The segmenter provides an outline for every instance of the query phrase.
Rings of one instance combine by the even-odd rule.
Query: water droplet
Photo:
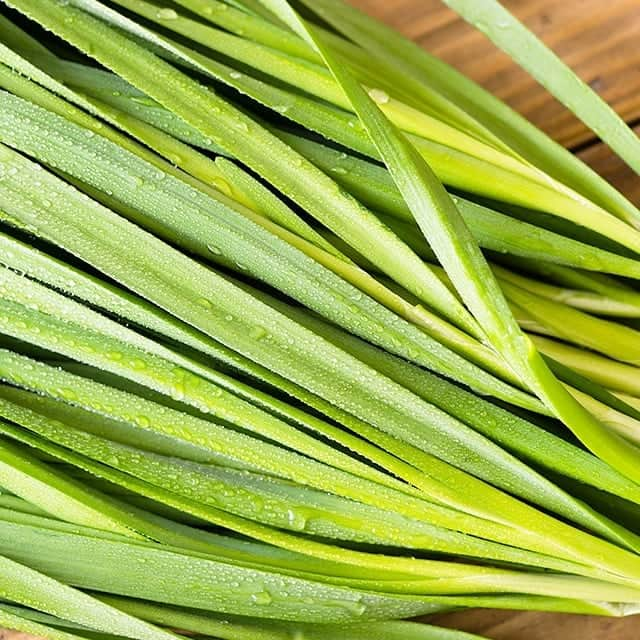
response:
[[[177,382],[173,385],[172,390],[172,397],[176,400],[183,400],[185,396],[185,387],[184,382],[180,381],[182,382]]]
[[[307,521],[305,516],[301,513],[293,509],[289,509],[287,512],[287,518],[289,526],[293,529],[297,531],[301,531],[305,528]]]
[[[227,195],[232,195],[232,190],[228,182],[222,178],[214,177],[212,181],[214,187]]]
[[[236,71],[231,71],[229,74],[229,76],[233,79],[238,79],[242,77],[242,75],[240,72]]]
[[[94,132],[90,130],[86,130],[85,132],[85,136],[89,138],[92,138],[95,134]]]
[[[249,125],[245,122],[241,120],[236,123],[237,128],[245,132],[249,132]]]
[[[212,244],[208,244],[207,247],[208,251],[215,255],[221,255],[222,251],[216,246]]]
[[[271,604],[272,598],[269,592],[264,590],[251,594],[251,601],[255,604],[263,606]]]
[[[134,418],[134,420],[135,424],[143,428],[149,427],[151,423],[148,417],[143,415],[139,415]]]
[[[345,168],[341,167],[332,167],[331,170],[334,173],[343,175],[348,173],[348,172]]]
[[[257,340],[259,340],[263,338],[267,335],[267,332],[265,328],[261,326],[256,326],[251,329],[250,334],[251,337]]]
[[[363,614],[366,610],[366,606],[359,601],[341,600],[336,603],[344,609],[355,615],[359,616]]]
[[[196,300],[196,304],[201,307],[208,309],[212,308],[213,306],[212,302],[209,299],[205,298],[199,298]]]
[[[369,90],[369,96],[378,104],[384,104],[388,103],[390,99],[388,94],[384,90],[374,88]]]
[[[289,105],[277,105],[272,108],[276,111],[281,114],[285,114],[289,111],[290,107]]]
[[[58,390],[58,395],[66,400],[73,400],[77,398],[77,394],[71,389],[67,388],[62,388]]]
[[[157,11],[156,16],[158,19],[165,20],[174,20],[179,17],[176,11],[170,8],[162,8]]]
[[[150,106],[154,107],[158,106],[155,100],[149,96],[144,95],[140,96],[132,96],[131,99],[132,101],[141,105]]]

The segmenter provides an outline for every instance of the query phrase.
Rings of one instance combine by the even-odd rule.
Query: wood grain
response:
[[[595,136],[532,79],[495,48],[480,34],[464,23],[437,0],[350,0],[353,4],[385,21],[472,77],[503,99],[560,142],[570,147],[581,145],[580,156],[633,201],[640,204],[640,179],[602,143],[587,145]],[[538,34],[629,122],[640,120],[640,0],[507,0],[503,3]],[[431,622],[484,635],[493,640],[640,640],[640,616],[618,619],[526,612],[522,613],[496,610],[473,610],[432,617]],[[25,634],[0,630],[0,640],[30,640]],[[640,133],[640,123],[636,123],[636,132]]]
[[[0,640],[34,640],[33,636],[23,633],[4,629],[0,629]]]
[[[438,625],[483,635],[492,640],[638,640],[640,636],[640,616],[624,618],[611,618],[565,614],[548,614],[536,612],[522,612],[518,613],[496,610],[470,610],[434,617],[429,622]]]

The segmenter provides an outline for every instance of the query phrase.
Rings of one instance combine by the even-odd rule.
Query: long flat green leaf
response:
[[[541,336],[531,336],[533,340],[541,351],[575,370],[585,376],[608,388],[637,396],[640,392],[640,370],[636,367],[632,366],[606,358],[585,349],[579,349],[560,341]]]
[[[80,271],[54,259],[5,235],[0,235],[0,258],[21,273],[37,278],[119,316],[193,347],[202,353],[240,369],[283,390],[367,437],[371,437],[373,428],[328,405],[287,380],[253,363],[209,340],[202,334],[198,335],[184,324],[181,328],[177,320],[166,317],[157,309]],[[498,437],[502,445],[515,446],[517,451],[532,456],[540,462],[557,467],[565,473],[578,473],[581,480],[587,482],[606,482],[612,471],[601,468],[596,471],[591,469],[594,459],[587,458],[579,465],[565,464],[586,454],[541,431],[539,438],[549,438],[548,447],[543,446],[535,437],[531,437],[531,446],[527,448],[528,439],[517,436],[522,431],[534,436],[535,430],[530,424],[423,371],[421,381],[409,388],[463,420],[471,416],[472,423],[491,437]],[[363,450],[343,441],[350,448],[375,461],[384,468],[396,471],[396,466],[390,467],[388,458],[372,457],[371,449]],[[403,446],[399,440],[385,438],[384,432],[373,432],[381,446]],[[539,501],[545,493],[539,486],[532,494],[519,493],[531,500]],[[598,485],[614,492],[631,490],[617,486],[618,478],[615,483]],[[473,420],[474,416],[485,416],[491,411],[492,420]],[[168,446],[177,451],[178,441],[170,439]],[[192,448],[181,455],[191,457],[196,453]],[[499,429],[494,432],[485,429],[492,423]],[[299,415],[288,412],[285,416],[299,420]],[[470,401],[472,405],[467,415],[462,411]],[[566,456],[558,455],[566,447]],[[553,503],[542,503],[549,509]],[[523,483],[519,492],[529,485]],[[515,437],[510,440],[507,436],[512,433]],[[357,357],[362,358],[362,353],[354,353]],[[509,427],[512,420],[518,424]],[[407,384],[401,377],[398,382]],[[159,445],[155,441],[153,451]],[[308,426],[307,418],[302,424]],[[548,457],[543,456],[548,449]]]
[[[59,628],[45,624],[41,621],[35,621],[29,613],[31,610],[5,605],[0,605],[0,624],[3,628],[24,633],[49,640],[85,640],[85,636],[64,631]],[[58,618],[51,617],[51,621],[58,622]],[[73,626],[71,622],[66,624]]]
[[[411,141],[445,183],[461,189],[486,195],[492,198],[544,210],[598,231],[631,248],[638,246],[634,233],[630,234],[627,226],[583,198],[555,191],[546,184],[527,181],[512,173],[476,157],[470,156],[445,145],[410,134]],[[178,62],[188,60],[188,66],[228,84],[308,128],[377,159],[378,152],[358,123],[349,112],[261,82],[247,75],[221,68],[218,62],[177,44],[155,38],[152,43],[160,42],[172,52],[180,52]],[[178,126],[186,138],[201,145],[206,149],[211,147],[211,138],[202,133],[194,138],[193,131],[185,131],[183,124],[172,122],[157,109],[157,103],[143,94],[137,96],[120,83],[120,89],[100,90],[82,80],[86,73],[76,74],[80,69],[77,65],[63,74],[71,84],[80,83],[84,90],[137,116],[141,116],[166,129]],[[89,76],[95,76],[97,72],[91,71]]]
[[[271,196],[268,200],[263,197],[262,207],[258,206],[244,195],[246,189],[255,191],[251,176],[235,165],[231,180],[226,181],[219,164],[187,145],[155,128],[101,101],[89,98],[72,91],[45,74],[25,60],[17,60],[17,54],[12,57],[4,57],[5,61],[21,74],[34,75],[41,84],[50,90],[105,119],[112,125],[121,129],[155,151],[168,162],[163,162],[146,148],[135,144],[126,136],[120,135],[99,120],[93,118],[79,109],[75,109],[67,102],[41,89],[21,75],[11,72],[4,66],[0,66],[0,85],[9,91],[109,139],[165,171],[218,198],[216,189],[243,205],[248,205],[258,212],[304,238],[332,253],[337,254],[333,247],[294,212],[266,189],[262,192]],[[48,51],[46,56],[37,56],[38,61],[45,60],[55,67],[59,64]],[[241,190],[235,186],[238,182],[244,186]],[[20,33],[21,41],[28,37]],[[173,165],[183,170],[179,172]],[[189,175],[196,179],[190,181]]]
[[[521,307],[541,325],[563,339],[598,351],[610,357],[636,366],[640,365],[640,334],[635,330],[610,320],[598,318],[562,303],[541,296],[525,289],[518,284],[503,279],[502,287],[507,297]]]
[[[290,93],[234,71],[220,70],[219,63],[180,46],[179,51],[200,71],[226,83],[308,128],[367,155],[378,157],[378,152],[356,120],[347,112],[307,98],[300,94]],[[207,149],[211,148],[211,139],[204,136],[178,119],[158,108],[160,105],[143,94],[135,91],[126,82],[120,82],[97,70],[89,70],[81,65],[69,65],[65,63],[57,69],[68,82],[131,114],[166,130],[177,134],[180,138]],[[527,191],[527,187],[513,183],[511,175],[469,156],[465,156],[450,148],[413,136],[412,141],[444,182],[455,187],[530,206],[531,200],[517,198]],[[561,216],[565,215],[563,205],[558,208],[551,191],[538,188],[535,205],[551,211]],[[586,222],[582,213],[586,204],[564,202],[574,211],[570,218]],[[618,237],[624,240],[625,233]]]
[[[533,262],[529,260],[524,260],[519,259],[516,264],[517,268],[537,274],[558,284],[600,294],[629,307],[635,309],[640,309],[640,293],[632,287],[618,279],[599,273],[589,273],[572,269],[567,269],[560,265]],[[627,273],[623,272],[616,275],[627,276]],[[630,273],[627,277],[634,277]]]
[[[143,515],[149,528],[153,527],[158,535],[149,538],[146,544],[152,548],[158,543],[187,555],[208,558],[255,569],[275,570],[281,573],[313,580],[346,585],[349,580],[377,580],[380,576],[380,569],[375,570],[312,557],[295,551],[225,534],[215,533],[171,520],[149,511],[143,511],[130,505],[136,496],[131,494],[120,500],[134,513]],[[0,514],[3,519],[16,523],[28,524],[55,531],[75,533],[105,539],[126,540],[127,538],[98,529],[70,524],[54,518],[51,514],[31,511],[29,504],[15,497],[13,502],[3,503]],[[62,451],[59,447],[20,430],[8,423],[3,423],[3,428],[18,440],[25,435],[25,442],[31,445],[45,444],[39,451]],[[80,463],[88,470],[109,468],[69,450],[60,459]],[[65,471],[71,478],[74,474],[93,485],[97,478],[65,464]],[[103,476],[113,479],[127,478],[127,474],[111,469]],[[122,492],[124,487],[102,481],[106,488],[114,492],[114,486]],[[386,571],[390,577],[406,577],[404,573],[396,571]],[[133,485],[124,483],[127,487],[145,484],[133,477]],[[206,526],[208,520],[199,520],[197,525]],[[289,539],[295,541],[296,537],[285,534]],[[162,490],[156,487],[156,498]],[[262,527],[266,531],[278,532]],[[38,415],[31,412],[39,420]]]
[[[157,142],[147,129],[142,132],[131,126],[126,126],[126,130],[141,139],[169,159],[173,160],[204,181],[219,185],[222,180],[217,174],[218,168],[231,180],[235,187],[221,189],[243,204],[247,204],[246,195],[237,197],[238,190],[245,194],[248,189],[252,208],[308,239],[323,249],[328,249],[329,255],[258,217],[249,215],[245,209],[237,210],[300,249],[410,321],[419,322],[421,327],[431,335],[459,353],[513,383],[513,374],[492,352],[422,307],[407,304],[364,272],[335,258],[341,255],[322,236],[309,227],[288,207],[244,171],[222,158],[214,165],[204,156],[191,157],[195,152],[183,145],[179,156],[167,148],[166,137]],[[55,112],[68,119],[73,116],[73,120],[99,134],[107,134],[112,141],[123,142],[122,138],[108,131],[102,122],[93,122],[85,113],[75,112],[71,106],[39,89],[18,75],[5,72],[0,67],[0,84],[21,96]],[[167,168],[128,142],[127,148],[166,172]],[[112,115],[115,122],[122,124],[123,116]],[[203,171],[192,169],[193,164],[204,165]],[[204,189],[206,184],[195,184],[196,188]],[[261,204],[252,204],[259,195]],[[242,190],[237,188],[238,180],[243,186]],[[205,257],[211,255],[207,246]],[[174,172],[168,171],[177,177],[183,177]]]
[[[236,8],[219,0],[176,0],[178,4],[199,15],[206,20],[223,28],[228,31],[276,49],[285,51],[290,55],[317,62],[318,57],[300,38],[282,26],[260,17]]]
[[[554,259],[563,264],[585,268],[604,270],[632,277],[638,273],[637,262],[587,245],[509,217],[462,198],[458,198],[458,205],[465,220],[481,246],[501,252],[505,251],[528,257]],[[311,160],[369,206],[378,207],[384,204],[383,210],[392,214],[411,219],[410,213],[395,186],[382,168],[300,137],[278,133],[288,144]],[[184,123],[181,127],[178,121],[157,105],[146,105],[141,98],[133,97],[135,114],[193,143],[206,147],[203,137]],[[96,91],[96,83],[105,82],[108,77],[102,72],[77,65],[68,74],[69,80],[82,86],[85,90]],[[111,83],[112,87],[105,86],[104,93],[96,93],[103,99],[110,100],[120,107],[125,107],[128,103],[125,95],[133,89],[125,83]],[[540,243],[540,249],[536,251],[536,243],[530,242],[533,237]]]
[[[159,310],[76,269],[54,259],[5,235],[0,234],[0,259],[19,272],[37,278],[119,316],[157,332],[179,343],[186,344],[219,363],[270,384],[276,390],[283,391],[342,424],[355,424],[355,432],[359,434],[365,425],[352,416],[343,412],[286,379],[215,343],[175,319],[162,314]],[[407,480],[415,474],[407,475],[407,467],[394,457],[358,438],[282,401],[240,383],[231,381],[230,377],[216,375],[209,369],[208,375],[214,375],[215,380],[231,382],[234,389],[244,397],[270,411],[307,429],[317,432],[387,469],[397,476]],[[153,441],[153,450],[166,447],[190,459],[207,459],[212,455],[191,445],[185,445],[174,439]],[[202,370],[204,365],[200,365],[195,369]]]
[[[492,359],[487,359],[484,355],[480,359],[480,354],[482,347],[468,346],[460,343],[460,339],[453,338],[452,346],[460,348],[464,354],[480,364],[484,364],[493,370],[498,372],[504,377],[508,377],[509,373],[499,366],[496,367],[496,363]],[[59,106],[58,112],[68,117],[69,113],[69,107]],[[422,326],[432,329],[436,319],[433,318],[425,324],[423,320]],[[421,321],[419,317],[413,318],[417,315],[411,309],[409,319],[416,321]],[[9,83],[9,87],[13,89],[18,81],[18,77],[15,75],[14,81]],[[92,129],[97,129],[100,134],[103,130],[98,128],[98,126],[103,127],[97,124]],[[293,215],[295,219],[295,214],[285,215],[284,218],[289,218]],[[51,99],[44,102],[48,107],[51,102]],[[28,93],[29,97],[34,97],[33,91]],[[447,340],[447,335],[443,333],[443,339]],[[80,119],[81,123],[86,124],[84,120]],[[269,192],[263,189],[263,193],[267,192],[270,196]],[[235,177],[237,177],[239,173],[235,172]],[[422,315],[423,315],[427,312],[421,311]],[[11,80],[10,76],[5,79]],[[167,157],[171,157],[170,153]]]
[[[197,502],[98,462],[26,431],[21,430],[9,423],[2,422],[2,431],[11,437],[77,466],[98,477],[103,478],[136,492],[194,515],[203,520],[271,544],[294,553],[306,563],[307,570],[316,571],[323,581],[342,583],[345,577],[349,579],[379,578],[382,571],[390,577],[407,578],[406,572],[431,575],[434,571],[439,575],[445,570],[456,575],[463,575],[467,569],[449,563],[409,560],[394,556],[386,557],[378,553],[374,555],[328,545],[295,535],[282,530],[276,530],[259,523],[220,510],[208,504]],[[26,408],[9,407],[11,417],[35,432],[41,429],[51,437],[57,431],[64,442],[70,442],[62,425]],[[254,566],[258,560],[264,564],[274,564],[273,560],[265,562],[263,548],[253,548],[251,554]],[[285,563],[276,553],[275,562],[282,569],[291,568],[291,562]],[[577,565],[555,561],[556,566],[570,570],[576,569]],[[531,554],[521,553],[521,562],[525,557],[534,558]],[[318,569],[317,561],[330,562]],[[298,569],[306,567],[298,562]],[[230,554],[218,554],[226,557]]]
[[[4,556],[0,556],[0,596],[7,599],[98,630],[140,640],[175,640],[175,634],[157,628],[62,583],[44,574]]]
[[[525,289],[540,296],[599,316],[626,317],[634,318],[640,316],[640,305],[634,303],[632,289],[627,300],[621,300],[602,293],[590,290],[592,277],[573,269],[561,269],[579,286],[564,287],[535,279],[494,265],[493,269],[499,277],[511,281]],[[580,288],[583,281],[586,285],[586,289]],[[607,286],[607,293],[615,288]]]
[[[367,495],[357,492],[357,482],[351,479],[349,487],[341,484],[335,473],[324,473],[327,478],[331,475],[331,483],[324,479],[316,477],[316,479],[311,481],[311,484],[315,484],[326,490],[331,490],[335,492],[346,491],[346,495],[359,499],[374,505],[387,503],[390,509],[409,515],[416,515],[422,512],[427,521],[435,518],[434,522],[438,521],[445,524],[449,522],[453,528],[457,529],[471,527],[470,531],[474,531],[478,533],[484,533],[490,536],[504,536],[504,539],[513,542],[515,534],[515,530],[506,530],[501,534],[500,532],[501,528],[496,523],[490,524],[487,522],[474,521],[464,517],[460,514],[449,513],[445,510],[422,503],[418,503],[415,499],[405,496],[398,500],[393,500],[391,495],[380,486],[372,485],[371,490],[375,495],[371,494]],[[104,411],[105,401],[110,400],[107,405],[113,407],[116,403],[121,413],[121,419],[127,419],[127,417],[131,400],[127,401],[125,394],[97,386],[93,383],[83,382],[84,386],[88,388],[101,388],[101,395],[104,400],[98,405],[89,399],[90,395],[88,392],[85,396],[78,384],[74,385],[73,380],[77,383],[78,379],[68,375],[63,372],[57,372],[58,380],[63,379],[67,384],[61,390],[68,396],[73,393],[76,397],[71,401],[82,405],[89,402],[89,406],[99,411]],[[143,408],[145,418],[151,422],[148,428],[162,428],[159,423],[160,415],[157,411],[152,408],[152,404],[138,399],[136,403]],[[575,532],[571,531],[568,535],[569,547],[566,551],[571,555],[575,554]],[[528,540],[527,544],[536,545],[540,543],[536,541],[536,535],[528,535],[524,529],[519,528],[519,534]],[[230,455],[232,442],[237,440],[237,437],[231,438],[232,434],[227,434],[228,444],[226,454]],[[30,376],[30,381],[29,385],[38,384],[32,373]],[[9,370],[7,366],[8,362],[5,358],[4,376],[8,374]],[[273,467],[282,475],[284,471],[281,465]],[[301,477],[302,470],[298,468],[295,473],[295,477]],[[183,423],[188,422],[195,424],[194,420],[187,420],[186,415],[182,420]],[[46,391],[46,387],[32,387],[42,391]],[[221,494],[232,496],[233,492],[227,491]],[[117,454],[113,456],[116,461],[122,456]],[[165,476],[175,477],[175,473],[168,473]],[[56,389],[47,392],[56,395]],[[437,486],[432,486],[432,491],[437,491]],[[111,400],[115,393],[118,400]],[[193,441],[193,436],[189,436],[189,440]],[[272,452],[269,457],[274,458],[274,454]],[[382,495],[385,493],[389,494],[386,498]],[[212,495],[218,492],[207,492]],[[115,415],[113,409],[111,409],[111,414]],[[305,465],[308,467],[310,463],[307,461]],[[547,526],[553,526],[550,521]],[[35,371],[32,365],[31,372]],[[188,426],[185,423],[183,430]],[[178,481],[172,480],[170,484]],[[169,410],[164,410],[165,415]],[[476,498],[472,502],[477,503]],[[205,444],[202,440],[200,444]],[[136,466],[141,466],[138,462]],[[186,474],[186,469],[182,471]],[[448,495],[445,491],[443,495]],[[209,437],[208,441],[212,442]],[[20,377],[24,380],[24,376]],[[176,428],[172,428],[174,432]]]
[[[309,65],[296,64],[291,59],[276,55],[268,49],[258,47],[258,52],[248,51],[257,48],[254,44],[209,28],[178,14],[169,21],[160,18],[156,7],[141,0],[119,0],[120,4],[137,12],[208,47],[216,49],[228,55],[232,51],[234,57],[276,76],[341,106],[349,106],[349,102],[341,95],[339,86],[327,86],[327,75],[311,69]],[[506,169],[507,175],[501,177],[497,182],[509,182],[508,173],[526,174],[528,178],[547,189],[553,181],[548,176],[538,176],[530,166],[481,143],[477,139],[407,106],[400,103],[379,89],[370,89],[371,96],[378,97],[378,105],[393,122],[406,131],[422,134],[436,142],[490,162],[493,166]],[[594,225],[598,223],[598,216],[591,216],[591,203],[578,197],[577,209],[567,202],[558,206],[575,210],[566,214],[585,225],[590,214]],[[520,194],[527,194],[535,187],[526,183],[512,189]],[[611,233],[616,233],[616,220],[612,219],[608,221]],[[541,193],[529,202],[540,203]],[[620,232],[617,236],[624,241],[625,235]],[[423,127],[417,126],[421,120],[426,120]],[[606,211],[599,211],[607,219]],[[608,228],[603,224],[602,229]]]
[[[17,208],[15,204],[11,204],[12,209],[12,213],[9,215],[16,215],[15,212],[18,211],[18,215],[22,216],[23,214],[24,209],[22,210],[20,210],[20,206],[19,204]],[[451,588],[455,589],[459,588],[454,584]],[[586,589],[590,588],[590,586],[585,584],[584,587]],[[43,201],[43,206],[46,210],[47,206]],[[595,591],[591,591],[588,593],[595,593]],[[541,588],[536,586],[535,589]],[[17,195],[25,195],[20,193]],[[17,194],[19,190],[16,190],[16,192]],[[582,592],[585,593],[587,593],[587,591]],[[265,334],[267,333],[265,330]],[[425,587],[420,587],[423,588]],[[628,596],[623,596],[626,597]]]
[[[339,87],[327,86],[327,73],[321,68],[313,68],[308,64],[297,64],[290,58],[276,55],[269,49],[211,28],[177,14],[170,20],[162,20],[156,6],[140,0],[118,0],[118,3],[180,34],[227,55],[232,51],[235,58],[317,96],[343,107],[350,107],[349,101],[341,93]],[[437,142],[482,159],[502,168],[528,177],[548,188],[554,181],[548,176],[540,176],[526,163],[482,143],[477,139],[403,104],[379,89],[371,89],[370,94],[376,98],[380,108],[397,126],[405,131],[424,136]],[[579,199],[582,211],[575,220],[585,224],[591,203]],[[617,226],[614,220],[609,220],[612,230]],[[556,185],[560,191],[568,191],[563,185]],[[521,187],[518,192],[527,192],[526,187]],[[600,211],[607,218],[606,212]],[[421,127],[421,120],[425,121]]]
[[[24,449],[2,440],[3,461],[9,459],[15,470],[13,477],[3,475],[4,486],[29,499],[31,504],[40,504],[45,511],[59,519],[98,529],[102,532],[114,532],[135,539],[147,539],[183,549],[218,557],[223,556],[232,561],[261,564],[265,561],[260,556],[261,549],[252,548],[250,553],[238,552],[220,544],[220,538],[179,524],[126,504],[119,499],[82,485],[63,471],[37,460]],[[367,532],[367,517],[372,514],[365,514],[361,532],[353,524],[356,519],[334,517],[339,520],[332,535],[338,530],[347,530],[346,538],[358,539],[359,534],[375,543],[385,543],[372,531]],[[45,399],[29,397],[18,390],[5,388],[2,395],[25,405],[35,405],[40,409],[45,402],[45,409],[50,415],[51,411]],[[275,559],[277,566],[290,571],[294,569],[299,573],[320,571],[310,559],[304,557],[304,564],[280,557]],[[390,535],[388,543],[401,545],[402,534]],[[6,415],[17,417],[28,414],[13,407],[13,412],[5,411]],[[285,510],[284,528],[292,524],[289,510]],[[130,448],[117,448],[110,455],[130,453]],[[420,544],[420,534],[411,543],[407,537],[404,544]],[[72,424],[77,427],[77,410],[75,415],[71,414]],[[91,417],[87,416],[88,421],[81,422],[81,426],[92,425]],[[318,507],[317,517],[327,517],[319,514],[325,506]],[[427,526],[425,536],[435,530]],[[358,533],[348,530],[349,522]],[[30,415],[37,420],[39,416],[31,411]],[[103,513],[96,512],[96,507],[102,507]],[[273,503],[277,503],[277,498],[270,497]],[[42,487],[46,479],[48,487]],[[221,490],[219,482],[215,490]],[[154,463],[152,453],[150,463]]]
[[[218,424],[176,411],[143,398],[46,365],[3,350],[2,355],[2,377],[29,388],[114,418],[191,442],[258,470],[288,478],[328,491],[381,506],[389,498],[388,507],[410,516],[415,512],[442,512],[444,516],[448,511],[413,497],[355,477],[309,459],[291,451],[283,449]]]

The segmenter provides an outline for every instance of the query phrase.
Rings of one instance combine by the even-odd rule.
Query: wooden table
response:
[[[350,0],[353,4],[386,22],[479,82],[523,114],[557,140],[577,153],[636,203],[640,203],[640,179],[565,108],[481,34],[465,23],[438,0]],[[502,0],[504,4],[531,28],[640,133],[640,0]],[[614,619],[529,612],[523,613],[489,610],[474,610],[434,617],[433,621],[443,625],[478,633],[495,640],[640,640],[640,616],[623,619]]]
[[[439,0],[351,0],[354,4],[385,21],[478,81],[528,117],[537,125],[574,151],[636,202],[640,202],[640,179],[620,161],[587,129],[533,80],[486,40],[443,6]],[[640,0],[504,0],[505,5],[538,34],[597,91],[640,133]],[[614,619],[529,612],[523,613],[489,610],[474,610],[434,617],[432,621],[443,625],[480,633],[494,640],[640,640],[640,617]],[[0,630],[0,640],[30,640],[23,634]]]

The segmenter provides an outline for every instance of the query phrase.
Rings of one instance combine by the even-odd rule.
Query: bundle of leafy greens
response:
[[[480,87],[399,35],[338,0],[3,0],[0,31],[0,625],[55,640],[125,637],[137,640],[162,640],[192,634],[230,640],[359,639],[473,640],[470,635],[403,620],[447,609],[476,606],[620,616],[640,610],[640,211],[584,164]],[[445,0],[550,89],[635,170],[640,167],[640,142],[612,110],[494,0]]]

